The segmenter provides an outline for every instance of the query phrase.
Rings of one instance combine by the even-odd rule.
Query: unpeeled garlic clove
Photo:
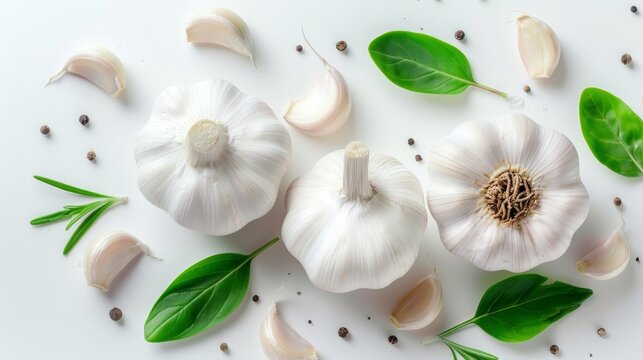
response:
[[[186,28],[187,41],[191,43],[211,44],[226,47],[242,55],[249,56],[254,64],[250,33],[248,27],[242,18],[230,10],[223,8],[210,8],[199,11],[195,14],[189,23]]]
[[[420,281],[407,293],[400,299],[394,307],[389,318],[392,324],[397,328],[401,330],[415,330],[423,328],[432,323],[437,318],[442,308],[443,302],[442,285],[435,271]]]
[[[284,116],[286,121],[303,133],[313,136],[321,136],[331,134],[340,128],[345,124],[349,117],[351,109],[351,99],[347,87],[346,81],[339,71],[329,64],[323,57],[319,55],[304,36],[305,40],[321,61],[325,68],[325,72],[318,80],[311,90],[301,99],[291,102]]]
[[[149,255],[150,251],[148,246],[141,242],[129,233],[122,231],[111,231],[99,234],[85,250],[83,264],[84,274],[88,285],[94,287],[101,289],[105,292],[109,291],[112,282],[121,271],[133,260],[141,254]]]
[[[273,303],[268,314],[260,326],[260,338],[262,347],[265,354],[269,360],[317,360],[318,358],[314,347],[300,335],[280,317],[275,303]]]
[[[523,63],[530,76],[534,79],[543,78],[549,78],[554,72],[558,65],[560,57],[561,51],[559,40],[553,30],[545,23],[538,19],[525,15],[523,15],[517,18],[517,38],[520,55]]]
[[[73,74],[85,78],[106,92],[114,97],[118,97],[122,92],[126,90],[126,82],[124,69],[119,59],[110,51],[101,47],[89,47],[80,49],[68,59],[61,70],[48,81],[47,85],[57,80],[66,73]]]

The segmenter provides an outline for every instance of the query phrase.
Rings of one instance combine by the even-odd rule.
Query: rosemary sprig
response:
[[[67,255],[95,222],[110,208],[113,206],[126,201],[127,197],[116,197],[102,194],[76,187],[48,178],[35,175],[35,179],[52,186],[68,192],[83,196],[101,199],[85,204],[64,206],[62,210],[48,214],[35,218],[30,221],[30,225],[43,225],[68,219],[70,220],[65,230],[69,230],[75,223],[84,217],[84,219],[73,233],[64,248],[63,254]]]

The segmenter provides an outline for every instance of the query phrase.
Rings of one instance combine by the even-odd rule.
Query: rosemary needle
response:
[[[61,210],[35,218],[30,221],[30,225],[43,225],[68,219],[71,219],[65,229],[68,230],[77,222],[82,219],[83,220],[73,233],[64,248],[63,253],[64,255],[68,254],[94,223],[111,207],[126,201],[127,197],[116,197],[102,194],[80,188],[41,176],[34,176],[35,179],[54,187],[68,192],[87,197],[91,197],[101,199],[89,203],[77,205],[67,205]]]

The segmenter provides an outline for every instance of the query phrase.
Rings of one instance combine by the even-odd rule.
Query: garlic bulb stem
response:
[[[196,167],[201,166],[206,166],[213,163],[220,158],[226,148],[228,137],[225,127],[219,123],[208,119],[204,119],[196,122],[191,126],[186,135],[185,147],[187,155],[187,159],[190,164]]]
[[[355,141],[348,144],[345,149],[344,163],[343,184],[342,194],[350,200],[369,200],[373,194],[373,190],[368,177],[369,151],[367,147],[358,141]]]

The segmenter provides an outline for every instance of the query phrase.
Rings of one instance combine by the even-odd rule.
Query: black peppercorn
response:
[[[312,320],[308,320],[308,324],[312,324]]]
[[[597,329],[597,332],[598,336],[602,337],[605,336],[606,332],[606,330],[605,329],[601,327],[602,328]]]
[[[349,332],[347,328],[345,327],[340,327],[338,331],[338,333],[339,337],[344,338],[346,338],[348,336]]]
[[[630,10],[633,13],[637,13],[638,11],[638,10],[637,6],[632,6],[631,5]]]
[[[423,160],[421,155],[417,154],[416,156],[415,154],[415,159],[417,162],[421,162]]]
[[[464,39],[465,37],[465,32],[462,30],[457,30],[455,33],[455,38],[460,41]]]
[[[109,316],[111,320],[115,321],[119,321],[122,317],[122,312],[119,308],[115,307],[109,311]]]
[[[632,62],[632,58],[630,54],[623,54],[621,58],[621,62],[625,65],[627,65],[631,63]]]
[[[50,129],[48,125],[42,125],[40,128],[40,130],[41,134],[46,135],[48,135],[50,133]]]
[[[371,320],[371,317],[369,316],[366,318],[369,320]]]
[[[558,346],[556,345],[551,345],[550,350],[551,353],[555,355],[559,353],[560,350]]]
[[[302,292],[301,294],[301,291],[297,291],[297,295],[300,296],[301,296]]]
[[[301,53],[303,50],[303,49],[302,45],[297,45],[296,47],[296,51]]]
[[[523,91],[526,93],[530,93],[531,91],[531,90],[530,86],[526,85],[523,87]]]
[[[259,301],[259,296],[255,294],[254,296],[253,294],[252,301],[256,303],[257,302]]]
[[[88,151],[86,156],[89,161],[95,161],[96,157],[96,153],[92,150]]]
[[[220,350],[223,352],[228,352],[229,348],[227,343],[221,343],[220,346]]]
[[[86,115],[84,114],[80,116],[79,119],[80,124],[84,126],[88,124],[89,122],[89,117]]]
[[[336,43],[336,49],[339,51],[345,51],[347,47],[347,43],[343,40]]]
[[[638,256],[637,256],[635,260],[637,263],[640,263],[640,260]]]
[[[621,201],[620,197],[615,197],[613,201],[614,205],[618,207],[622,205],[622,199]]]
[[[389,343],[393,344],[393,345],[397,343],[398,342],[398,338],[396,336],[392,335],[388,338]]]
[[[415,144],[415,140],[413,138],[409,138],[407,141],[408,145],[411,146]]]

